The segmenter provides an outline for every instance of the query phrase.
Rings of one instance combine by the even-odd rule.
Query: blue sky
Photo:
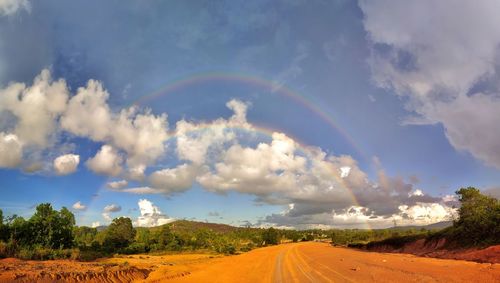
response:
[[[456,200],[451,196],[458,187],[473,185],[497,195],[500,181],[500,138],[498,130],[500,100],[498,68],[500,32],[491,2],[468,7],[467,1],[413,1],[407,5],[385,1],[81,1],[45,1],[11,0],[0,3],[0,116],[0,208],[7,214],[31,215],[35,204],[45,202],[74,209],[79,225],[105,225],[113,216],[130,216],[136,225],[152,226],[183,218],[233,224],[305,228],[312,227],[384,227],[394,224],[423,224],[450,219]],[[459,22],[457,15],[473,21]]]

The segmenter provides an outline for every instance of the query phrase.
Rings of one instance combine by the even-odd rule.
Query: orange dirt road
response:
[[[326,243],[307,242],[307,243],[286,244],[265,248],[257,249],[244,254],[208,260],[190,266],[190,272],[181,277],[174,276],[167,279],[161,276],[161,270],[152,273],[148,279],[157,279],[151,281],[186,282],[500,282],[500,264],[483,264],[471,262],[418,257],[411,255],[364,252],[350,249],[333,247]]]

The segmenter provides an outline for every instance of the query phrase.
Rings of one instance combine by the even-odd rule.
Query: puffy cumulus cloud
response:
[[[470,152],[474,156],[490,165],[500,168],[500,133],[497,129],[500,119],[498,111],[500,107],[499,71],[500,61],[500,19],[496,13],[500,8],[500,2],[496,1],[471,2],[466,0],[458,1],[411,1],[403,3],[394,3],[384,0],[369,1],[361,0],[359,4],[364,14],[364,26],[372,43],[372,54],[369,60],[372,70],[373,78],[379,86],[392,89],[398,94],[408,98],[407,108],[415,113],[415,117],[407,119],[406,124],[428,124],[441,123],[450,142],[456,149]]]
[[[87,206],[83,205],[80,201],[77,201],[77,202],[72,205],[74,206],[72,206],[74,210],[78,210],[83,211],[81,210],[86,210]]]
[[[101,226],[101,223],[98,221],[94,221],[96,222],[92,222],[91,227],[94,228]]]
[[[218,119],[209,123],[193,123],[182,120],[177,122],[175,134],[176,140],[176,149],[179,159],[189,161],[195,164],[201,164],[205,162],[210,149],[220,150],[223,145],[235,140],[236,136],[232,128],[253,130],[253,126],[247,122],[246,116],[249,104],[238,100],[232,99],[225,105],[235,113],[228,119]]]
[[[244,147],[238,144],[231,146],[228,150],[223,153],[221,162],[216,163],[214,172],[208,172],[202,175],[198,178],[198,182],[207,188],[213,191],[223,192],[229,190],[235,190],[241,192],[257,194],[265,194],[293,189],[294,185],[295,174],[303,171],[306,161],[305,157],[293,155],[297,146],[294,141],[283,134],[277,133],[273,133],[271,144],[265,143],[260,143],[256,148]]]
[[[80,161],[80,159],[79,155],[71,154],[67,154],[57,157],[53,162],[53,166],[55,170],[58,175],[67,175],[72,173],[76,171],[77,168]]]
[[[110,94],[105,90],[100,82],[93,80],[89,80],[86,87],[79,87],[76,94],[69,101],[66,113],[61,118],[61,124],[62,128],[76,135],[89,138],[96,141],[105,141],[112,129],[111,125],[112,115],[109,107],[106,102]]]
[[[18,138],[15,134],[7,134],[3,132],[0,132],[0,167],[7,168],[14,168],[20,165],[22,161],[22,144]]]
[[[17,11],[23,9],[27,11],[31,11],[31,6],[29,1],[27,0],[0,0],[0,16],[6,16],[15,14]]]
[[[24,84],[20,83],[11,83],[5,88],[0,91],[0,112],[7,112],[15,117],[15,124],[10,126],[12,131],[24,144],[38,147],[43,149],[53,144],[54,140],[54,135],[57,130],[57,119],[66,109],[69,92],[64,80],[52,81],[49,70],[43,70],[35,79],[32,85],[28,87]]]
[[[169,223],[175,220],[175,219],[169,217],[161,212],[161,210],[150,201],[146,199],[141,199],[137,202],[140,209],[140,215],[137,219],[134,224],[141,227],[149,227],[158,226]]]
[[[63,80],[53,82],[48,71],[43,71],[35,80],[31,87],[13,83],[1,91],[0,111],[13,117],[6,123],[2,121],[0,130],[0,167],[14,167],[22,165],[23,152],[36,154],[36,148],[42,149],[52,146],[62,131],[103,144],[95,156],[86,161],[87,168],[97,173],[112,176],[122,175],[123,180],[108,183],[108,187],[113,190],[136,194],[169,194],[182,192],[197,184],[210,191],[220,193],[235,191],[255,196],[257,202],[282,205],[294,204],[281,214],[267,218],[267,224],[283,227],[302,225],[326,225],[335,219],[355,223],[369,219],[373,221],[398,216],[409,221],[418,221],[422,218],[439,219],[439,203],[446,213],[449,202],[427,195],[420,189],[398,177],[389,177],[381,169],[376,180],[370,180],[350,155],[334,156],[320,149],[301,145],[283,133],[275,132],[270,136],[262,136],[246,118],[249,104],[236,100],[229,101],[226,106],[233,111],[232,117],[200,122],[182,120],[177,122],[175,130],[168,132],[166,114],[154,115],[149,110],[141,111],[135,107],[114,111],[107,104],[109,94],[98,81],[90,80],[86,86],[79,88],[71,98]],[[140,206],[145,207],[137,221],[140,225],[151,226],[168,220],[157,207],[146,200],[141,200]],[[168,138],[174,138],[176,167],[166,168],[157,166],[153,172],[147,169],[165,155],[165,144]],[[73,164],[77,166],[76,158],[68,155],[57,157],[53,164],[60,174],[70,172]],[[117,208],[106,207],[103,212],[104,219],[108,221]],[[127,187],[133,179],[135,187]]]
[[[107,183],[107,187],[111,189],[120,189],[127,186],[128,184],[129,183],[125,180],[119,180],[121,181],[117,181],[109,182]]]
[[[122,110],[118,113],[111,111],[107,103],[109,94],[98,81],[90,80],[86,87],[79,88],[76,95],[72,97],[68,103],[68,109],[61,118],[61,124],[62,128],[78,136],[87,137],[94,141],[106,142],[126,152],[127,154],[127,164],[136,171],[152,163],[164,153],[165,148],[164,143],[168,138],[166,114],[155,116],[148,109],[143,113],[137,113],[137,109],[133,107]]]
[[[152,173],[149,177],[149,182],[154,188],[158,189],[167,194],[175,192],[181,192],[186,190],[191,187],[196,176],[197,175],[198,167],[191,165],[183,164],[171,169],[165,169],[156,171]]]
[[[250,104],[237,100],[233,99],[226,103],[226,106],[234,112],[234,114],[231,118],[231,121],[236,124],[246,124],[247,122],[246,117],[248,108]]]
[[[86,162],[87,167],[96,173],[101,174],[112,176],[116,176],[120,174],[122,170],[121,163],[122,165],[123,160],[117,151],[112,147],[108,145],[103,145],[97,154]]]
[[[15,136],[24,149],[30,151],[30,157],[44,157],[43,150],[54,146],[58,141],[58,134],[63,131],[97,142],[103,142],[122,152],[130,173],[131,179],[140,180],[144,177],[144,170],[166,152],[164,143],[168,137],[166,114],[156,116],[147,109],[141,112],[134,107],[127,108],[120,111],[112,111],[107,103],[109,94],[99,81],[89,80],[86,86],[78,88],[75,95],[71,96],[65,80],[61,79],[53,81],[49,70],[44,70],[35,78],[31,87],[21,83],[11,83],[0,91],[0,116],[5,118],[0,125],[0,130],[9,134],[9,141]]]
[[[399,207],[401,213],[397,216],[401,216],[400,220],[403,222],[410,220],[405,222],[416,224],[426,224],[438,222],[452,219],[452,217],[456,215],[456,210],[442,204],[436,203],[418,203],[412,206],[403,205]]]

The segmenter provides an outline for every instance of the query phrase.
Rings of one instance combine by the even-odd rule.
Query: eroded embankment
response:
[[[361,249],[375,252],[398,253],[405,253],[419,256],[463,260],[473,261],[483,263],[500,263],[500,245],[491,246],[486,248],[479,248],[475,247],[469,248],[457,248],[452,245],[448,245],[445,238],[431,240],[421,239],[406,243],[396,245],[387,243],[383,241],[378,243],[371,243],[361,248]]]
[[[134,266],[110,264],[94,263],[84,263],[68,261],[46,261],[42,262],[28,261],[24,261],[16,259],[5,259],[1,261],[0,270],[0,282],[97,282],[130,282],[138,280],[143,280],[147,278],[151,270]]]

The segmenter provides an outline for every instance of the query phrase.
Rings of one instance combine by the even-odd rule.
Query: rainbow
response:
[[[230,73],[211,72],[209,73],[199,73],[176,80],[170,81],[166,85],[151,93],[140,97],[131,103],[136,106],[141,106],[156,99],[170,95],[189,87],[208,83],[217,82],[241,83],[265,90],[285,97],[304,107],[316,115],[334,130],[342,136],[363,159],[365,156],[353,139],[346,131],[339,127],[328,111],[321,107],[319,103],[315,103],[296,92],[283,85],[279,85],[274,82],[266,80],[260,77]],[[253,124],[251,128],[247,127],[237,127],[225,128],[230,129],[257,133],[271,138],[273,133],[280,132],[276,130]],[[349,195],[353,204],[357,206],[361,206],[355,196],[338,173],[331,168],[332,174],[336,179],[339,185],[343,187]],[[299,150],[305,153],[310,152],[310,147],[304,145],[295,137],[290,137],[293,138]],[[200,123],[204,126],[197,125],[197,129],[190,132],[203,131],[217,126],[210,123]],[[367,220],[366,222],[366,228],[371,229]],[[171,137],[176,136],[173,132]]]
[[[168,96],[188,87],[198,85],[215,82],[220,82],[241,83],[265,90],[285,97],[304,107],[313,113],[343,137],[361,158],[365,159],[365,155],[350,135],[335,122],[328,110],[324,109],[319,102],[315,102],[292,90],[284,85],[279,85],[276,83],[256,76],[236,74],[234,73],[211,72],[207,73],[199,73],[179,79],[171,81],[164,86],[153,92],[142,96],[131,103],[138,106],[143,105],[160,97]]]

